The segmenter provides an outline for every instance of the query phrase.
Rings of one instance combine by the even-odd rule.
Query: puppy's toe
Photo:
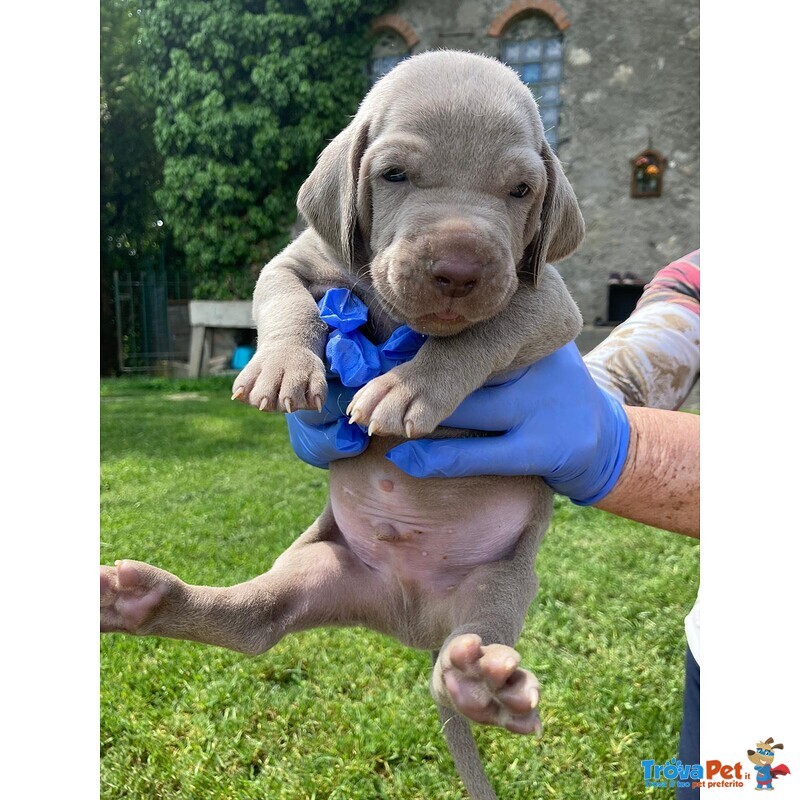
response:
[[[278,396],[283,377],[283,368],[280,363],[268,362],[263,365],[254,382],[247,399],[250,405],[262,411],[269,412],[278,410],[277,404]]]
[[[306,351],[294,355],[289,365],[284,368],[277,397],[277,410],[289,413],[300,410],[321,410],[327,391],[327,386],[324,365],[320,358],[310,351]]]
[[[325,367],[321,359],[309,349],[298,347],[277,347],[265,346],[259,349],[234,382],[232,389],[232,399],[240,400],[264,412],[291,412],[301,410],[321,410],[327,391]]]
[[[427,398],[418,396],[409,403],[404,415],[403,426],[403,434],[408,438],[418,438],[430,434],[448,414],[434,407]]]
[[[176,599],[183,584],[174,575],[145,563],[125,560],[117,562],[115,567],[101,566],[100,579],[100,632],[124,632],[138,634],[151,633],[154,621],[167,602]]]
[[[367,427],[370,434],[411,438],[425,436],[434,430],[450,411],[437,408],[431,397],[429,389],[420,385],[399,367],[370,381],[356,393],[347,410],[351,420]]]
[[[514,649],[500,644],[483,645],[478,635],[466,634],[454,638],[440,653],[438,666],[441,671],[441,683],[437,685],[435,669],[433,688],[436,699],[455,709],[474,722],[498,726],[519,734],[541,733],[541,725],[537,708],[539,700],[539,685],[533,673],[519,667],[520,656]]]
[[[391,372],[371,380],[356,393],[347,410],[351,420],[367,427],[369,435],[398,436],[405,436],[405,414],[411,399],[408,388]]]

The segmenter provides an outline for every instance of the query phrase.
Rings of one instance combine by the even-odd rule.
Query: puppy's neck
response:
[[[369,316],[366,328],[366,334],[374,342],[379,344],[385,342],[397,328],[404,324],[393,317],[392,318],[382,304],[375,297],[374,289],[373,294],[369,301],[365,300],[369,309]]]

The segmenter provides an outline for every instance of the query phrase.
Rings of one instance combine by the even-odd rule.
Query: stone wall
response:
[[[385,55],[411,43],[410,53],[449,47],[500,57],[501,37],[490,35],[490,30],[514,37],[555,26],[563,35],[564,55],[557,151],[578,197],[587,225],[587,236],[580,250],[558,266],[582,311],[586,324],[606,317],[608,272],[632,272],[648,280],[658,268],[699,246],[699,0],[562,0],[515,0],[511,3],[488,0],[455,1],[403,0],[377,24],[382,33],[375,55]],[[661,153],[666,160],[662,197],[635,199],[630,196],[631,159],[650,146]]]

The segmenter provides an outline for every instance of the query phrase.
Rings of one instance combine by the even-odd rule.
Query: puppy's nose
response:
[[[468,295],[478,284],[481,272],[481,266],[480,262],[471,257],[455,256],[445,256],[434,263],[432,278],[437,288],[445,297],[459,298]]]

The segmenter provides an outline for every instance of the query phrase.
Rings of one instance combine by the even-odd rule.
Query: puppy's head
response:
[[[329,144],[298,195],[298,207],[306,219],[349,268],[368,274],[391,316],[422,333],[448,336],[498,313],[508,302],[521,279],[535,283],[543,264],[560,260],[575,250],[583,238],[584,226],[575,195],[546,139],[534,100],[513,71],[493,59],[458,51],[433,51],[406,60],[376,84],[363,101],[351,124]]]

